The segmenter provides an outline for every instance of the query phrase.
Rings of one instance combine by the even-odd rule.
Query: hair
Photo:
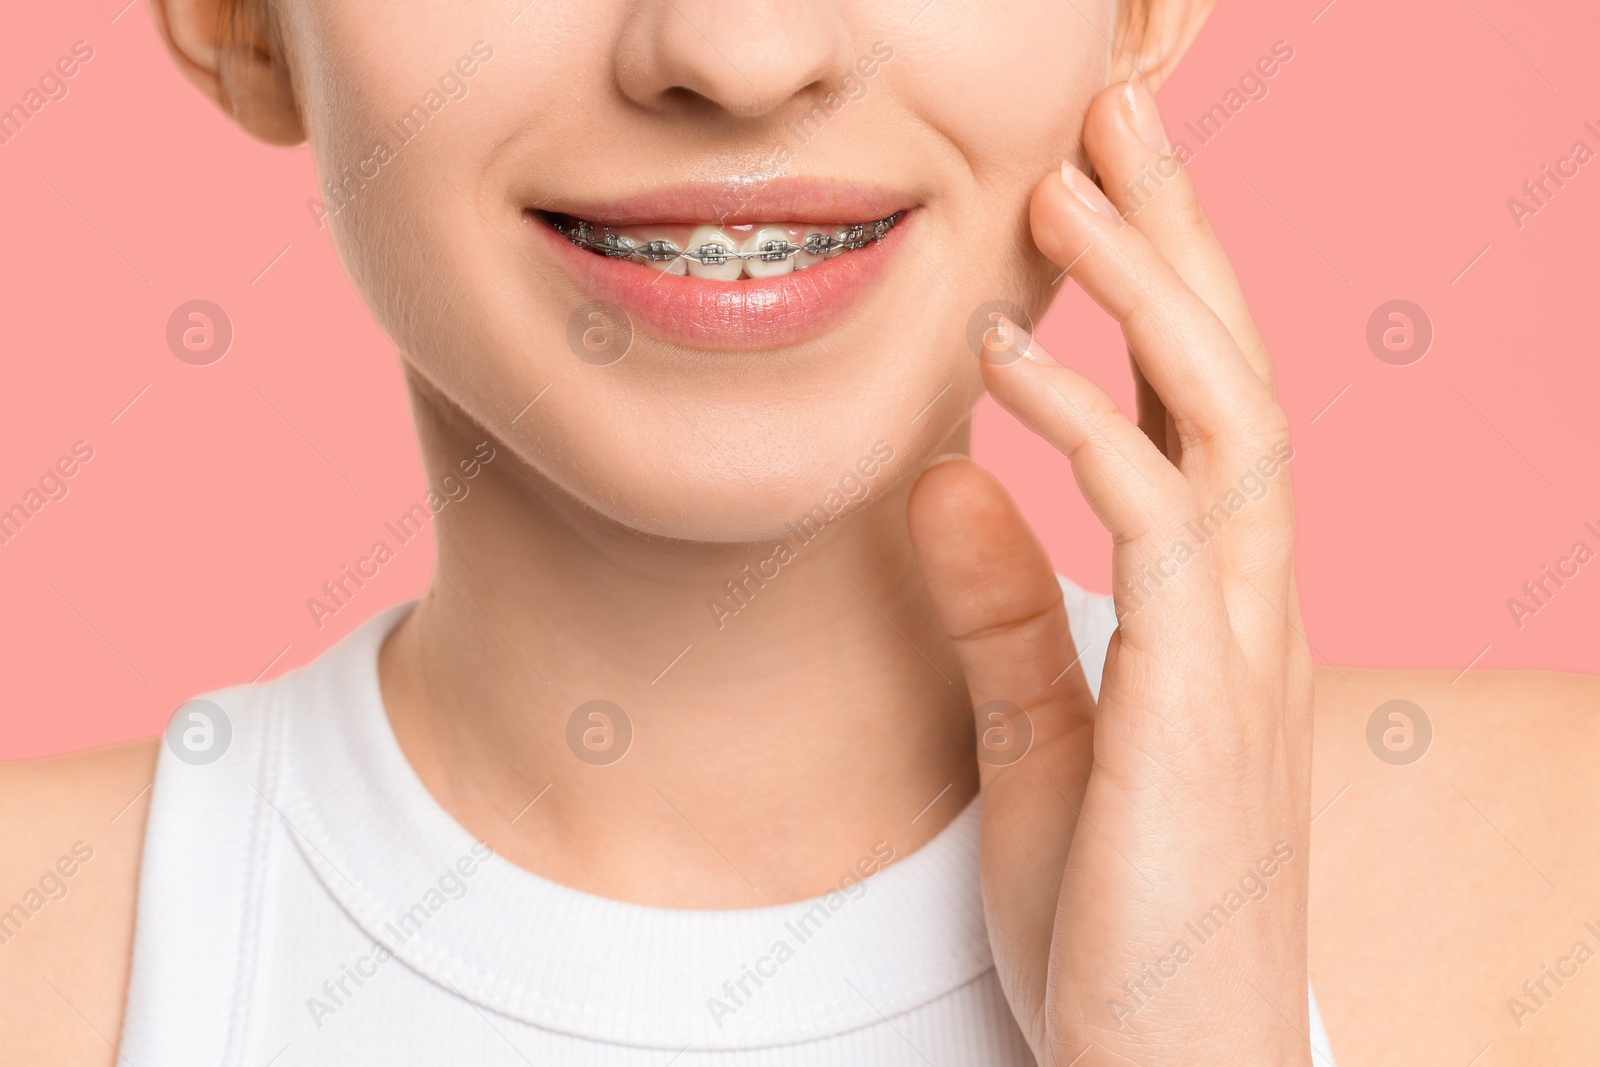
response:
[[[219,49],[225,51],[248,49],[255,51],[259,57],[269,56],[285,62],[287,57],[278,22],[271,9],[277,7],[273,0],[219,0],[214,39]],[[220,82],[220,102],[228,112],[235,113],[235,102],[230,94],[227,79]]]
[[[216,39],[220,44],[235,46],[244,44],[256,38],[256,32],[263,28],[261,5],[255,0],[221,0],[218,10],[217,32]]]

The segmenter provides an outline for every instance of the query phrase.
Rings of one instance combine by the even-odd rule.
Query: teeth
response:
[[[646,251],[645,265],[662,272],[682,276],[688,274],[688,262],[681,258],[676,258],[682,250],[676,242],[664,234],[645,231],[641,234],[622,238],[622,240],[633,241],[642,249]],[[653,250],[670,251],[675,258],[667,259],[650,258],[649,252]]]
[[[721,249],[724,254],[739,251],[739,243],[720,229],[709,226],[699,226],[690,234],[687,249],[700,253],[701,261],[688,261],[688,272],[690,276],[711,280],[730,281],[738,279],[743,274],[743,264],[741,260],[729,257],[720,263],[706,261],[716,255],[717,249]]]
[[[773,225],[759,227],[744,241],[740,252],[763,252],[763,247],[775,243],[780,252],[786,252],[790,234],[786,227]],[[793,272],[797,267],[793,257],[785,256],[769,260],[760,258],[746,258],[743,262],[743,272],[751,278],[763,278],[780,276]]]
[[[822,262],[825,257],[802,251],[795,256],[795,270],[803,270],[817,263]],[[813,225],[808,225],[799,241],[803,246],[807,238],[817,234],[822,234],[832,236],[833,231],[824,227]]]
[[[597,250],[603,254],[617,258],[631,258],[633,251],[641,246],[641,241],[633,237],[616,233],[609,227],[604,229],[600,240],[601,248]]]
[[[858,250],[883,238],[902,219],[903,211],[871,222],[823,226],[794,223],[742,224],[735,226],[660,224],[620,229],[576,219],[554,222],[555,228],[576,244],[596,254],[641,263],[662,272],[720,281],[777,277],[808,268],[847,251]]]

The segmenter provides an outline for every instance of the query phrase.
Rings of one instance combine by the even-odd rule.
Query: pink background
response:
[[[263,148],[233,129],[167,62],[143,2],[95,0],[14,8],[0,42],[0,106],[15,101],[80,38],[96,55],[0,154],[6,249],[0,263],[7,387],[0,391],[0,509],[15,503],[76,440],[88,440],[96,455],[0,554],[0,758],[45,755],[154,735],[179,702],[207,689],[273,675],[311,658],[369,613],[422,590],[432,561],[428,545],[410,547],[364,594],[367,602],[316,631],[303,601],[425,490],[392,346],[369,319],[303,204],[315,191],[307,151]],[[1600,560],[1588,566],[1519,631],[1505,601],[1581,537],[1600,549],[1600,474],[1593,402],[1600,390],[1595,320],[1600,159],[1590,163],[1519,229],[1505,202],[1581,139],[1600,152],[1600,75],[1591,59],[1600,24],[1589,2],[1492,0],[1227,0],[1161,99],[1175,136],[1214,104],[1280,39],[1296,53],[1190,165],[1275,355],[1296,432],[1302,595],[1317,659],[1359,665],[1600,670]],[[1106,538],[1077,496],[1064,463],[987,402],[978,415],[978,456],[1011,484],[1062,569],[1092,588],[1107,589]],[[1040,330],[1045,343],[1131,400],[1124,356],[1111,326],[1072,289]],[[237,333],[230,353],[209,368],[179,363],[163,339],[171,310],[199,296],[226,307]],[[1364,340],[1369,314],[1395,297],[1421,304],[1437,332],[1426,358],[1403,368],[1378,361]]]

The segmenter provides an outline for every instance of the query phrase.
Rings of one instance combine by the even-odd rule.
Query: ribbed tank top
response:
[[[181,708],[170,736],[201,732],[162,746],[146,831],[122,1054],[128,1063],[253,1067],[365,1064],[638,1067],[1025,1065],[1033,1062],[998,986],[986,935],[978,873],[978,800],[922,847],[841,892],[782,906],[735,910],[677,910],[641,906],[587,894],[544,879],[497,857],[446,813],[416,777],[391,731],[381,700],[376,656],[385,637],[413,606],[408,601],[373,617],[313,662],[265,684],[225,689]],[[1090,683],[1097,693],[1106,643],[1116,624],[1110,602],[1063,580],[1071,626]],[[1310,1035],[1317,1067],[1333,1065],[1314,999]],[[185,713],[205,710],[209,725]]]

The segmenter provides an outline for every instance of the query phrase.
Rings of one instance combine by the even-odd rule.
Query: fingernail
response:
[[[1170,153],[1171,148],[1152,89],[1143,75],[1136,74],[1126,85],[1123,96],[1123,103],[1133,129],[1150,149],[1164,155]]]
[[[1111,221],[1120,222],[1121,218],[1115,208],[1100,189],[1082,172],[1069,162],[1062,162],[1061,173],[1064,184],[1086,207]]]
[[[1061,366],[1030,333],[1002,315],[998,332],[1005,338],[1005,346],[994,354],[995,358],[986,361],[998,366],[1004,366],[1008,363],[1016,363],[1016,357],[1021,357],[1028,362],[1044,366]]]
[[[992,329],[985,339],[985,362],[1001,366],[1015,363],[1019,356],[1036,364],[1051,366],[1060,366],[1028,331],[1006,316],[997,316],[997,327]],[[991,343],[991,337],[996,339]]]
[[[1024,358],[1034,363],[1047,366],[1061,366],[1058,362],[1047,352],[1034,336],[1019,328],[1017,344]]]
[[[953,460],[961,460],[970,459],[967,455],[957,452],[951,452],[937,455],[928,462],[927,467],[928,468]]]

